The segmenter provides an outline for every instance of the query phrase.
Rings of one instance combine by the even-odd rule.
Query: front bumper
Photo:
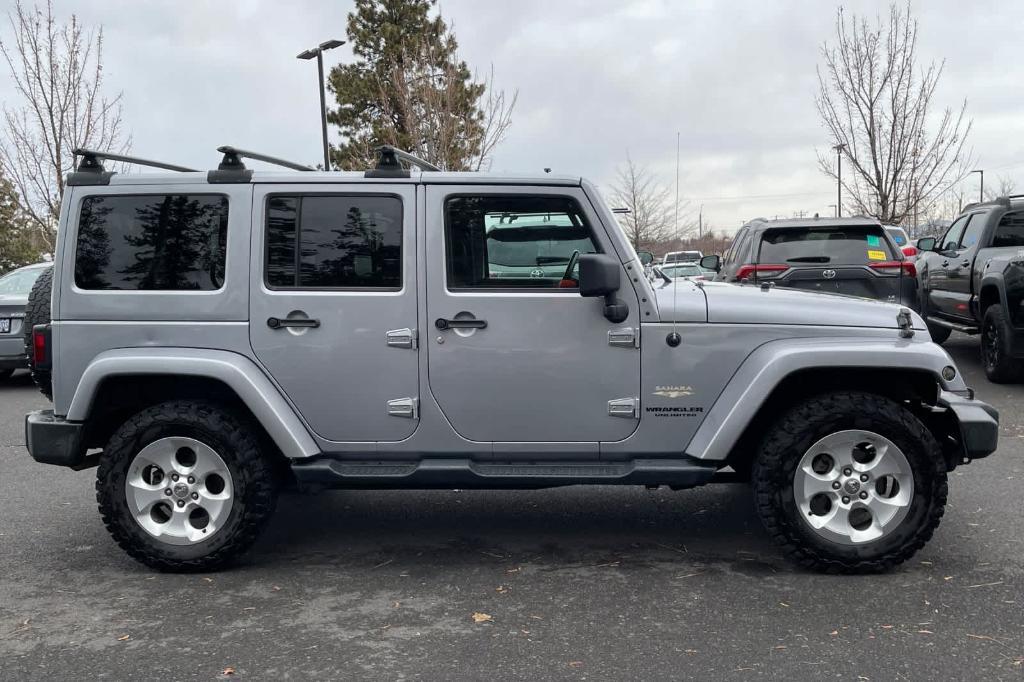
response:
[[[941,391],[938,400],[938,405],[948,409],[953,413],[958,424],[964,457],[968,459],[976,459],[986,457],[997,449],[998,441],[998,411],[988,404],[973,398],[946,391]]]
[[[26,446],[30,454],[37,462],[74,468],[78,468],[84,465],[86,452],[83,442],[84,424],[67,421],[55,416],[52,410],[43,410],[27,413],[25,421]]]

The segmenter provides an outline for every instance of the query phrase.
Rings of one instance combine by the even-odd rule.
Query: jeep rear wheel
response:
[[[884,571],[908,559],[930,539],[943,514],[947,496],[946,466],[934,436],[909,410],[888,398],[868,393],[844,392],[821,395],[794,407],[768,434],[754,463],[753,478],[756,506],[766,528],[791,558],[805,567],[832,573],[856,573]]]
[[[277,486],[273,467],[251,427],[232,414],[211,403],[176,400],[151,407],[133,416],[113,434],[101,457],[97,477],[97,497],[103,521],[118,544],[133,558],[160,571],[200,571],[216,569],[236,559],[251,546],[271,517],[276,502]]]
[[[1002,305],[995,304],[988,307],[984,314],[981,333],[981,357],[987,378],[994,383],[1006,383],[1020,381],[1024,372],[1024,362],[1011,356],[1011,340],[1014,333]]]

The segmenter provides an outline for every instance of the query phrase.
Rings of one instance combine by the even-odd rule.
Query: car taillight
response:
[[[883,262],[873,263],[869,264],[872,269],[887,272],[902,269],[907,276],[916,277],[916,268],[913,262],[907,261],[885,261]]]
[[[51,361],[50,350],[50,341],[51,337],[49,325],[36,325],[33,329],[33,351],[32,364],[36,367],[42,369],[48,369]]]
[[[903,254],[908,257],[916,257],[918,254],[918,250],[913,246],[908,245],[902,248]]]
[[[789,269],[789,266],[780,264],[749,264],[741,266],[737,271],[736,276],[737,280],[749,279],[753,276],[754,279],[766,279],[775,277]]]

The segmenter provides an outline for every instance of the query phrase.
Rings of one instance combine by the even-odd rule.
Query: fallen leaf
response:
[[[829,633],[829,634],[833,636],[837,636],[839,633],[839,631],[838,630],[834,630]]]
[[[480,612],[473,612],[472,617],[473,621],[478,624],[488,622],[493,622],[493,617],[488,614]]]
[[[779,605],[786,608],[788,608],[791,606],[787,603],[783,602],[779,602]]]
[[[773,648],[776,650],[784,650],[788,648],[784,645],[780,645]]]
[[[507,574],[511,574],[519,572],[522,570],[521,567],[517,567],[513,568],[510,568],[505,571]]]
[[[930,635],[935,633],[933,632],[928,630],[922,629],[917,631],[918,634],[926,634]]]
[[[126,634],[118,638],[118,641],[126,641],[130,639],[130,634]]]
[[[891,629],[895,626],[891,625],[882,625],[880,626],[884,629]]]
[[[228,667],[224,668],[221,674],[226,676],[230,676],[236,674],[236,670],[232,667]]]
[[[400,606],[400,601],[396,601],[398,600],[392,602],[392,607],[395,608],[399,608]]]
[[[276,592],[281,590],[281,587],[277,586],[278,585],[273,585],[271,589],[272,591]]]
[[[578,668],[583,666],[583,662],[581,661],[570,661],[568,664],[569,667],[574,668]]]
[[[203,577],[202,580],[208,583],[212,583],[213,582],[213,578],[207,577]]]
[[[508,588],[504,586],[499,586],[496,588],[496,592],[500,594],[506,593],[508,590]]]

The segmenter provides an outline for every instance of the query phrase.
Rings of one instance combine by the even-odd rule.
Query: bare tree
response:
[[[964,146],[972,124],[966,116],[966,99],[958,109],[945,108],[935,124],[931,116],[935,90],[943,70],[943,62],[933,62],[919,70],[917,60],[918,23],[910,15],[909,0],[903,9],[891,4],[886,25],[879,18],[872,26],[864,17],[847,17],[842,8],[837,11],[835,44],[824,43],[821,49],[824,64],[818,68],[819,93],[816,97],[817,110],[834,146],[842,145],[844,198],[855,212],[875,216],[884,223],[899,224],[916,212],[925,213],[945,190],[964,176],[968,161]],[[835,151],[818,152],[820,169],[834,179],[838,174]]]
[[[655,250],[668,240],[682,236],[672,233],[676,217],[672,199],[668,188],[657,180],[647,168],[637,165],[627,153],[626,164],[616,170],[616,177],[610,188],[610,200],[614,207],[628,209],[628,213],[619,216],[621,227],[636,250]]]
[[[985,192],[984,197],[986,201],[995,199],[999,197],[1003,197],[1013,195],[1016,190],[1016,184],[1014,180],[1007,176],[998,175],[996,179],[996,186],[990,188]]]
[[[19,0],[8,16],[14,34],[11,42],[0,42],[0,50],[9,68],[15,91],[21,101],[19,106],[3,105],[3,135],[0,141],[0,168],[21,196],[23,210],[51,252],[55,242],[56,224],[63,195],[65,177],[74,167],[73,149],[80,147],[94,148],[123,153],[129,148],[131,140],[122,136],[121,92],[110,98],[104,95],[102,60],[103,29],[86,30],[73,14],[68,22],[60,23],[54,18],[52,0],[43,7],[26,8]]]

